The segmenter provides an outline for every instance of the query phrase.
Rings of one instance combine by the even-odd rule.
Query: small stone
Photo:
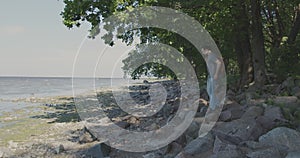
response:
[[[128,128],[130,125],[128,122],[122,121],[118,121],[120,122],[115,123],[116,125],[124,129]]]
[[[80,144],[89,143],[95,141],[95,140],[94,136],[91,135],[85,127],[83,131],[81,131],[81,135],[79,137],[79,142]]]
[[[61,143],[56,149],[56,153],[59,154],[65,151],[64,147]]]

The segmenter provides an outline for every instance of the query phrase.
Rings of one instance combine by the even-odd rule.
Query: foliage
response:
[[[79,27],[83,21],[91,24],[91,37],[101,31],[96,29],[98,25],[103,23],[103,19],[118,12],[135,8],[141,6],[160,6],[167,7],[179,10],[198,20],[210,34],[216,42],[222,53],[223,59],[226,66],[227,73],[232,76],[238,76],[242,77],[242,63],[246,63],[238,57],[242,54],[237,47],[240,46],[244,47],[247,41],[250,41],[251,53],[250,58],[257,52],[256,48],[253,44],[253,19],[257,18],[251,12],[254,2],[258,2],[261,14],[261,22],[263,34],[263,40],[266,52],[265,68],[268,73],[274,73],[278,76],[279,80],[287,76],[300,74],[298,69],[300,56],[300,44],[299,39],[291,43],[287,42],[297,17],[300,16],[300,4],[299,0],[291,0],[283,1],[277,0],[267,1],[245,0],[247,1],[237,0],[222,0],[218,1],[214,0],[171,0],[77,0],[64,0],[65,8],[61,14],[65,25],[70,28],[75,26]],[[202,58],[192,44],[178,35],[172,32],[155,28],[144,28],[137,30],[133,30],[117,37],[121,39],[128,44],[131,44],[134,36],[139,36],[141,43],[159,42],[167,44],[175,48],[183,54],[193,65],[197,73],[198,78],[202,78],[206,74],[205,65]],[[144,55],[137,52],[132,52],[127,59],[124,60],[124,71],[131,74],[133,78],[137,78],[142,75],[152,75],[158,77],[175,77],[172,71],[161,65],[153,63],[144,64],[136,70],[131,70],[130,65]],[[108,33],[103,39],[110,45],[114,46],[114,38],[112,33]],[[107,28],[103,27],[109,32],[117,28]],[[252,73],[248,69],[246,73]],[[238,41],[240,38],[245,40]],[[238,27],[243,24],[244,27]]]

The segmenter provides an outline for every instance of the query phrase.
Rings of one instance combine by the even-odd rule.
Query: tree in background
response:
[[[300,26],[300,2],[297,0],[289,0],[285,1],[275,0],[268,1],[250,0],[233,0],[219,1],[205,0],[201,1],[197,0],[98,0],[64,0],[65,8],[61,14],[65,25],[71,29],[75,26],[79,27],[83,21],[91,24],[91,30],[95,30],[96,27],[103,22],[103,18],[107,18],[117,12],[142,6],[158,6],[167,7],[179,10],[185,13],[199,21],[215,40],[223,56],[228,76],[238,76],[238,87],[241,89],[251,86],[258,88],[269,82],[268,74],[272,73],[276,75],[279,82],[287,76],[299,74],[300,41],[298,37]],[[117,37],[121,39],[128,44],[132,44],[133,36],[139,36],[141,43],[153,42],[158,41],[169,45],[175,48],[183,54],[193,65],[199,78],[203,78],[206,74],[204,61],[195,48],[187,41],[178,35],[168,31],[155,28],[144,28],[137,30],[133,30]],[[174,77],[171,71],[160,65],[153,63],[146,64],[140,67],[136,70],[130,70],[130,64],[139,58],[138,52],[132,52],[128,58],[124,60],[124,70],[136,78],[143,74],[154,74],[154,76],[161,77],[167,76]],[[107,44],[113,46],[114,38],[112,34],[106,34],[103,38]]]

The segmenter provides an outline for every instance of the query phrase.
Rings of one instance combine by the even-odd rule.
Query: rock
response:
[[[243,141],[245,142],[241,142],[239,145],[240,147],[244,147],[249,148],[253,150],[259,149],[266,148],[266,146],[259,143],[260,142],[252,141]]]
[[[59,154],[65,151],[64,147],[61,143],[56,149],[56,153]]]
[[[212,149],[214,141],[213,135],[209,133],[203,137],[199,137],[196,139],[192,141],[188,144],[187,145],[184,149],[184,153],[191,155],[198,155]]]
[[[218,153],[224,151],[228,151],[237,150],[237,147],[235,145],[228,143],[226,143],[221,140],[216,136],[213,149],[213,153],[217,154]]]
[[[182,152],[179,153],[179,154],[174,157],[177,158],[191,158],[193,156],[188,156]]]
[[[152,123],[151,125],[146,127],[145,129],[151,131],[152,131],[156,130],[160,128],[159,125],[155,124],[157,123]]]
[[[115,124],[124,129],[128,128],[130,125],[128,122],[122,121],[120,121],[116,123]]]
[[[51,146],[47,144],[32,144],[30,148],[31,152],[27,154],[31,155],[31,157],[43,157],[41,156],[46,157],[44,156],[49,157],[54,157],[55,154],[57,154],[56,149]],[[24,157],[26,157],[25,154]]]
[[[244,113],[245,112],[244,107],[237,103],[233,102],[234,103],[227,104],[224,106],[224,110],[222,111],[230,111],[231,115],[231,120],[235,120],[241,118],[241,117]]]
[[[295,83],[295,79],[291,77],[287,78],[276,90],[276,93],[279,94],[284,92],[286,93],[290,93],[292,89],[292,88],[296,86]]]
[[[257,122],[267,131],[268,131],[281,124],[287,122],[287,121],[284,117],[280,108],[279,107],[271,106],[266,106],[265,110],[264,115],[257,118]]]
[[[145,153],[136,153],[123,151],[115,149],[111,149],[113,150],[111,151],[109,157],[114,158],[120,158],[118,157],[123,158],[143,158],[145,154],[146,157],[148,155]],[[153,157],[156,158],[158,157]]]
[[[89,133],[85,127],[83,130],[83,131],[80,132],[79,141],[80,144],[88,143],[92,142],[96,140],[96,138]]]
[[[257,118],[257,117],[262,115],[264,111],[265,110],[261,107],[257,106],[250,106],[242,116],[242,118],[246,119],[251,118]]]
[[[285,158],[299,158],[300,156],[300,151],[292,151],[294,152],[289,152]]]
[[[292,90],[292,95],[298,97],[299,99],[300,95],[300,87],[294,87]]]
[[[188,129],[186,130],[185,135],[187,135],[193,138],[194,139],[198,137],[198,133],[199,133],[200,126],[197,122],[193,121],[190,125]]]
[[[153,152],[143,155],[143,158],[162,158],[162,157],[159,153]]]
[[[298,99],[296,96],[278,96],[273,100],[275,104],[281,105],[285,105],[292,104],[296,103]]]
[[[175,142],[173,142],[168,146],[168,150],[165,156],[163,157],[165,158],[170,157],[168,158],[173,158],[183,150],[182,145],[179,144]]]
[[[84,154],[84,157],[100,158],[101,158],[105,157],[104,156],[101,149],[101,144],[96,144],[98,145],[95,145],[87,150]]]
[[[234,120],[230,122],[226,122],[218,124],[212,130],[215,135],[222,139],[232,143],[234,144],[238,144],[243,141],[250,140],[255,140],[262,134],[263,130],[261,126],[257,123],[255,119],[251,118],[247,119],[242,119]]]
[[[247,157],[250,158],[280,158],[282,157],[279,151],[275,148],[266,148],[268,149],[263,149],[251,152],[247,154]]]
[[[199,108],[199,112],[197,112],[195,117],[204,117],[205,116],[208,109],[208,106],[202,106],[204,107]]]
[[[4,152],[0,150],[0,158],[2,158],[6,155],[5,154]]]
[[[185,135],[186,140],[187,144],[188,144],[194,140],[191,136],[187,135]]]
[[[214,144],[213,152],[214,154],[210,157],[213,158],[238,158],[243,157],[242,153],[241,152],[237,147],[238,146],[228,143],[227,142],[222,140],[217,137],[216,138]]]
[[[210,158],[237,158],[246,157],[237,149],[233,150],[228,150],[219,152],[211,156]]]
[[[265,109],[264,116],[268,118],[272,121],[278,121],[285,122],[286,120],[283,115],[282,113],[282,109],[281,111],[280,107],[268,106]]]
[[[173,142],[175,142],[183,146],[185,146],[187,143],[186,135],[182,134],[184,135],[182,135]]]
[[[280,151],[299,151],[300,149],[300,133],[295,130],[284,127],[278,127],[263,135],[259,138],[259,142],[264,145],[269,146],[275,147],[276,148]]]
[[[219,119],[220,121],[224,121],[225,122],[230,120],[232,116],[231,111],[227,110],[222,112],[221,113]]]

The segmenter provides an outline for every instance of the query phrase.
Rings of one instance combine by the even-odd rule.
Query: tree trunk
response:
[[[262,25],[262,21],[260,5],[260,0],[251,0],[251,7],[252,27],[252,48],[254,75],[254,85],[255,87],[259,87],[264,85],[266,81],[265,64],[265,57],[264,38]]]
[[[300,29],[300,3],[298,8],[297,15],[297,16],[293,25],[291,29],[288,37],[288,41],[287,41],[289,45],[290,43],[290,45],[294,44],[295,41]]]
[[[246,6],[244,1],[241,0],[237,2],[236,7],[237,13],[233,14],[236,21],[234,28],[235,28],[236,32],[234,39],[235,39],[235,50],[237,54],[237,56],[240,72],[240,78],[239,87],[242,88],[248,85],[253,79],[253,70],[252,63],[250,39],[249,28],[250,24],[249,23],[249,19],[247,15],[247,13]]]

